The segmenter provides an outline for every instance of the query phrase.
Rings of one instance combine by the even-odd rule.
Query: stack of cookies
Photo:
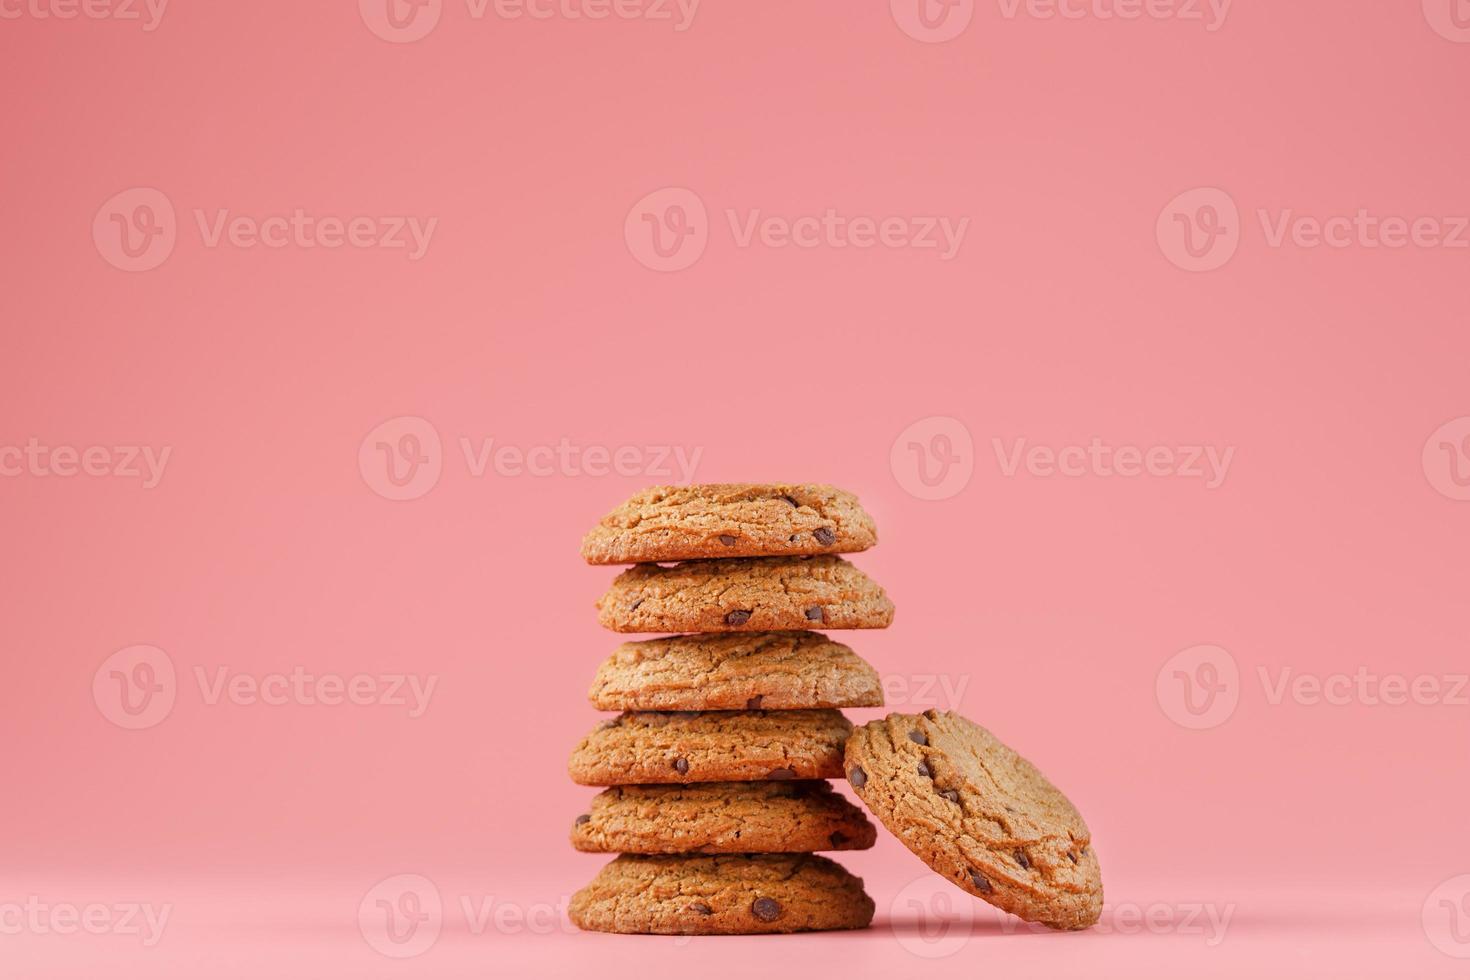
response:
[[[569,773],[580,784],[607,787],[575,822],[571,839],[578,850],[619,854],[571,903],[570,916],[581,928],[619,933],[746,934],[865,927],[875,909],[860,880],[817,852],[870,848],[876,831],[865,815],[824,780],[845,777],[844,748],[854,729],[838,708],[882,705],[880,677],[859,655],[816,630],[888,627],[894,610],[883,590],[838,554],[865,550],[876,543],[874,523],[853,495],[826,485],[724,485],[653,488],[639,493],[604,518],[584,539],[583,556],[592,564],[630,564],[598,603],[600,622],[616,632],[677,634],[622,644],[598,669],[589,697],[596,708],[622,713],[598,726],[572,752]]]

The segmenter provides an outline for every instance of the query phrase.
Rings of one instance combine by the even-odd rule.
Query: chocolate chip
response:
[[[726,615],[724,619],[727,624],[735,626],[743,625],[748,622],[752,614],[752,610],[734,610]]]
[[[810,606],[805,611],[805,618],[810,621],[823,621],[825,613],[822,606]]]
[[[1018,849],[1014,852],[1014,856],[1018,864],[1024,869],[1030,870],[1031,862],[1027,856],[1023,851]]]
[[[631,604],[629,608],[630,612],[634,611],[645,601],[641,598]]]
[[[1067,851],[1066,855],[1072,863],[1076,864],[1078,860],[1077,855],[1071,851]]]
[[[799,534],[791,534],[788,539],[789,542],[795,542],[799,539]]]
[[[736,543],[736,539],[733,535],[723,534],[719,536],[720,543],[726,546],[732,546]]]
[[[787,780],[796,778],[796,773],[793,768],[784,767],[770,771],[767,778],[773,780]]]
[[[757,710],[761,709],[763,701],[763,695],[758,695],[747,699],[746,709],[750,710]]]
[[[686,758],[681,757],[674,760],[672,765],[676,772],[682,775],[686,774],[689,770],[689,764]]]
[[[829,836],[830,843],[835,848],[841,848],[849,839],[846,835],[840,832],[832,832]]]
[[[918,745],[928,745],[927,736],[921,731],[916,729],[909,732],[907,737]]]
[[[921,761],[917,767],[918,774],[926,778],[932,778],[932,774],[931,771],[925,762]]]
[[[798,508],[800,505],[796,499],[788,495],[784,495],[780,498],[794,508]]]
[[[824,546],[830,546],[834,544],[836,540],[836,534],[829,528],[818,528],[813,532],[814,536],[818,543]]]
[[[713,913],[713,909],[708,905],[704,903],[695,903],[690,906],[690,910],[701,915],[709,915]]]
[[[938,794],[951,802],[958,804],[959,802],[959,794],[957,790],[951,789],[938,790]]]
[[[772,898],[763,897],[757,899],[752,903],[751,910],[755,917],[764,922],[772,922],[778,919],[782,913],[781,905]]]
[[[855,766],[848,774],[848,778],[851,785],[858,788],[863,787],[867,781],[867,776],[864,770],[860,767]]]
[[[579,826],[587,823],[591,820],[590,814],[581,814],[575,818],[575,824]]]
[[[990,893],[993,887],[987,877],[979,872],[972,869],[969,872],[974,887],[979,891],[983,893]]]

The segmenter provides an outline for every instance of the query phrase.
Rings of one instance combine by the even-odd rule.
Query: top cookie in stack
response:
[[[568,769],[575,782],[608,787],[573,827],[573,845],[582,850],[623,853],[571,902],[571,918],[583,928],[617,932],[749,933],[863,926],[874,910],[858,879],[810,851],[871,848],[876,832],[861,812],[821,780],[843,777],[843,745],[853,728],[837,708],[883,704],[878,673],[851,649],[811,630],[887,627],[894,607],[880,587],[838,554],[866,550],[878,540],[873,522],[852,494],[827,485],[718,484],[643,490],[606,516],[583,540],[582,554],[590,564],[631,563],[597,604],[602,625],[617,632],[685,634],[625,643],[601,665],[589,696],[596,708],[624,713],[593,730],[573,752]]]
[[[602,519],[583,539],[582,554],[589,564],[619,564],[715,558],[739,558],[853,553],[871,548],[877,541],[875,525],[853,494],[828,485],[710,484],[702,485],[653,487],[637,493]]]
[[[617,632],[712,632],[868,628],[885,628],[892,622],[894,607],[880,587],[838,554],[865,550],[877,542],[875,525],[854,495],[827,485],[714,484],[685,487],[658,487],[643,491],[606,516],[584,539],[582,553],[591,564],[641,563],[619,575],[598,606],[600,623]]]

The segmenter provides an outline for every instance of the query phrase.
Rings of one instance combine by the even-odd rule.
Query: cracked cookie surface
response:
[[[657,486],[638,492],[607,515],[583,538],[582,555],[590,564],[606,564],[677,561],[686,559],[828,554],[861,551],[873,546],[877,539],[874,523],[853,494],[825,484],[705,484],[685,486]]]
[[[891,624],[895,608],[881,587],[845,559],[830,555],[807,558],[759,558],[683,562],[672,566],[640,564],[619,574],[597,605],[600,624],[614,631],[680,633],[817,629],[884,628]]]
[[[1083,929],[1099,920],[1103,898],[1100,870],[1087,826],[1073,804],[1032,765],[981,727],[954,713],[929,711],[921,715],[894,714],[856,729],[846,746],[846,774],[854,791],[887,828],[928,865],[962,889],[1006,911],[1058,929]]]
[[[676,935],[733,935],[861,928],[871,923],[875,904],[864,891],[862,881],[828,858],[812,855],[751,855],[677,856],[622,855],[606,865],[594,880],[571,898],[568,912],[573,922],[581,929],[607,932]]]
[[[567,770],[578,784],[604,786],[629,784],[836,778],[843,775],[843,746],[853,726],[838,710],[817,709],[781,711],[661,712],[627,712],[598,726],[573,750]]]
[[[883,699],[880,677],[874,668],[846,646],[809,630],[748,633],[696,634],[624,643],[599,668],[588,696],[594,706],[603,710],[714,710],[832,708],[882,705]]]
[[[594,798],[588,812],[575,820],[570,838],[575,848],[582,851],[657,854],[706,853],[780,853],[867,849],[876,841],[876,830],[864,813],[824,781],[764,781],[760,782],[725,782],[666,786],[638,785],[609,787]]]

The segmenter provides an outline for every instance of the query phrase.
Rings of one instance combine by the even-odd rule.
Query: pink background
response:
[[[1273,246],[1256,214],[1466,216],[1470,49],[1415,3],[1235,3],[1218,31],[1183,19],[1046,19],[985,2],[952,41],[925,44],[883,4],[703,2],[686,32],[666,21],[475,18],[455,0],[421,41],[395,44],[372,33],[354,2],[173,3],[158,23],[22,17],[0,22],[3,365],[0,446],[171,446],[163,480],[21,473],[0,478],[5,564],[1,902],[170,903],[174,912],[156,946],[129,935],[0,934],[6,976],[744,975],[777,963],[864,975],[1462,975],[1470,930],[1436,948],[1433,892],[1464,897],[1468,706],[1272,703],[1258,673],[1450,675],[1466,672],[1469,508],[1423,450],[1440,425],[1470,415],[1467,249]],[[468,926],[460,896],[526,911],[561,902],[601,865],[565,841],[591,793],[565,777],[565,755],[598,717],[583,696],[595,665],[618,641],[596,625],[592,603],[613,575],[578,560],[580,533],[631,490],[668,476],[472,475],[459,439],[517,446],[699,447],[698,480],[824,480],[857,490],[880,524],[881,546],[857,559],[898,604],[891,630],[841,635],[896,684],[964,683],[963,696],[895,706],[958,708],[1039,763],[1086,813],[1105,870],[1106,928],[1068,937],[1010,933],[980,904],[973,935],[933,916],[969,914],[968,898],[936,885],[915,909],[900,894],[926,870],[893,839],[839,860],[866,880],[880,915],[866,934],[694,942]],[[290,214],[437,217],[429,250],[207,247],[193,213]],[[739,247],[725,211],[970,219],[961,250]],[[206,703],[194,670],[261,676],[300,667],[314,674],[437,674],[429,708]],[[1004,474],[991,441],[1061,447],[1098,438],[1112,445],[1234,447],[1227,479]],[[440,940],[414,960],[384,958],[359,933],[358,904],[378,880],[424,874],[447,906]],[[179,671],[173,711],[145,731],[115,726],[93,695],[94,673],[115,650],[156,645]],[[635,201],[666,188],[688,188],[708,210],[705,253],[685,269],[653,272],[624,238]],[[1176,725],[1155,684],[1170,657],[1203,643],[1225,648],[1238,666],[1233,715],[1202,731]],[[401,415],[425,418],[442,439],[439,481],[416,500],[388,501],[358,452],[370,430]],[[93,217],[128,188],[156,188],[177,210],[174,251],[152,270],[125,272]],[[1191,188],[1220,188],[1238,208],[1235,254],[1210,272],[1179,269],[1164,206]],[[957,419],[974,444],[952,444],[974,477],[943,500],[919,500],[898,434],[934,416]],[[1181,921],[1196,902],[1233,915],[1216,945]],[[1175,924],[1130,934],[1115,909],[1157,904]]]

